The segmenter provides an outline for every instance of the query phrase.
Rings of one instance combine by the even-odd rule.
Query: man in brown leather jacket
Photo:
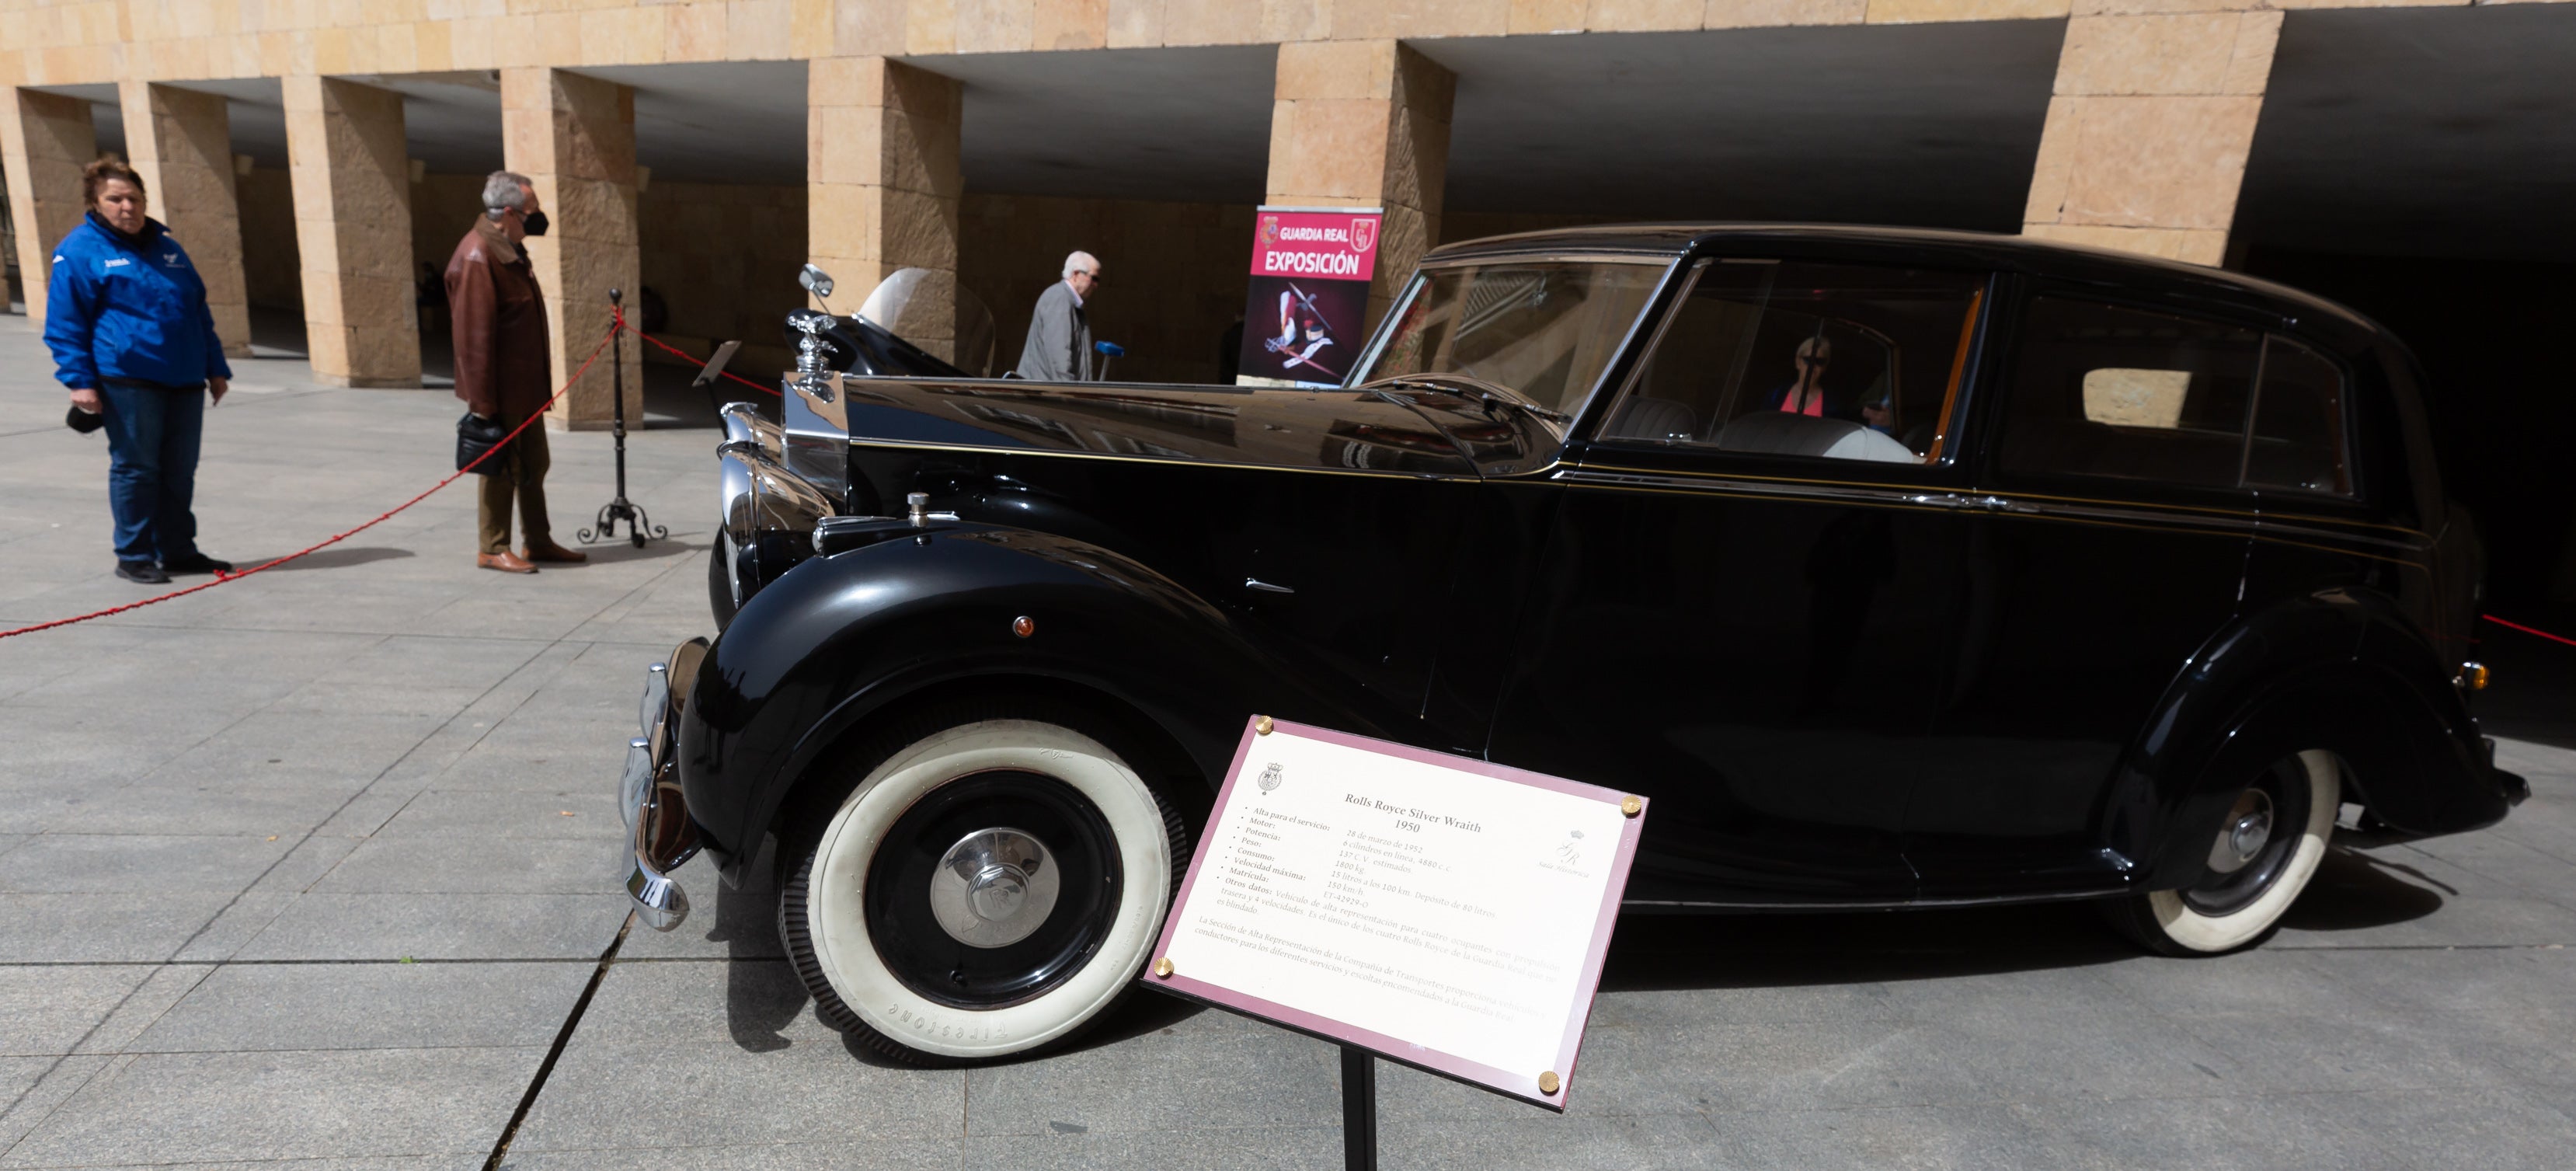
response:
[[[455,249],[444,273],[454,349],[455,395],[477,416],[514,428],[544,407],[551,393],[550,346],[543,296],[520,244],[525,237],[543,234],[547,224],[530,179],[512,172],[498,171],[488,176],[483,195],[485,210]],[[509,572],[534,574],[537,562],[583,562],[587,555],[553,543],[543,495],[543,479],[550,463],[543,422],[528,427],[481,466],[479,567]],[[510,547],[510,510],[515,496],[520,514],[525,554],[514,554]]]

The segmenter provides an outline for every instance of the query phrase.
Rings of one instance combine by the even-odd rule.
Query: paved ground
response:
[[[646,430],[633,441],[634,494],[674,531],[666,545],[602,548],[594,565],[517,579],[472,570],[472,496],[456,489],[296,567],[90,625],[0,642],[0,1167],[283,1164],[306,1169],[482,1167],[535,1087],[504,1157],[514,1167],[1338,1167],[1336,1065],[1322,1044],[1154,998],[1130,1006],[1075,1053],[967,1073],[892,1070],[856,1054],[816,1021],[777,952],[766,892],[720,892],[703,864],[684,869],[700,911],[680,933],[625,932],[612,792],[644,664],[708,625],[700,572],[712,497],[708,431]],[[2499,646],[2510,764],[2532,776],[2538,795],[2496,831],[2335,857],[2278,940],[2254,953],[2205,962],[2144,959],[2108,938],[2082,910],[1624,922],[1588,1038],[1572,1111],[1561,1118],[1400,1070],[1381,1076],[1389,1167],[2566,1167],[2576,1159],[2576,866],[2576,652]],[[292,357],[246,362],[239,396],[210,415],[200,506],[209,551],[241,562],[272,556],[372,515],[445,472],[456,403],[444,393],[319,390]],[[108,575],[103,441],[70,435],[26,318],[0,316],[0,628],[87,610],[145,593]],[[566,535],[608,494],[607,438],[557,436],[552,493]]]

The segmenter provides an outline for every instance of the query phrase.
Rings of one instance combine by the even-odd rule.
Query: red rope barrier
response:
[[[621,330],[627,329],[621,312],[616,313],[611,328],[564,384],[535,412],[490,449],[454,473],[406,501],[365,522],[305,548],[235,573],[218,574],[213,580],[152,597],[85,614],[0,632],[0,639],[37,632],[138,609],[188,595],[243,578],[308,555],[372,527],[405,510],[457,480],[502,450],[529,426],[542,419],[546,410],[578,381]]]
[[[2576,640],[2534,628],[2522,625],[2490,615],[2484,614],[2479,616],[2484,620],[2511,629],[2552,641],[2576,647]]]
[[[698,359],[675,347],[661,341],[638,329],[635,334],[648,343],[694,364],[702,369],[709,363]],[[784,397],[779,389],[735,375],[729,371],[719,371],[720,376],[775,396]]]

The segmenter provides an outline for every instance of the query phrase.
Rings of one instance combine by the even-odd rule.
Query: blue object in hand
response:
[[[1125,352],[1123,346],[1107,341],[1095,341],[1094,346],[1095,353],[1112,358],[1123,356]]]

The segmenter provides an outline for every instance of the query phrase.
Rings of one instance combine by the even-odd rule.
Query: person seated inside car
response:
[[[1831,342],[1819,333],[1799,343],[1794,359],[1797,374],[1791,381],[1772,392],[1765,404],[1773,410],[1816,417],[1840,417],[1840,412],[1829,412],[1823,379],[1831,361]]]

